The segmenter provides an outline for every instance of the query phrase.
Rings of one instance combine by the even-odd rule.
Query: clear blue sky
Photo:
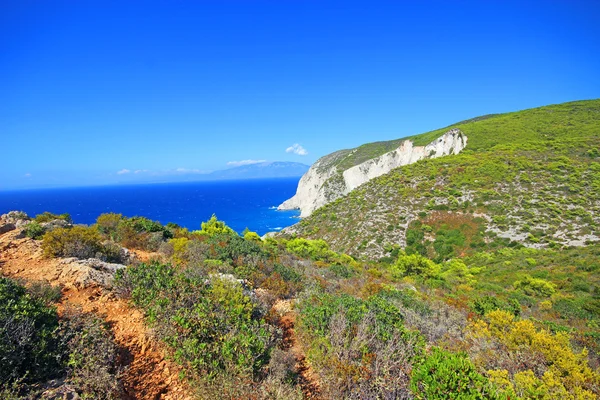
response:
[[[161,1],[58,1],[0,0],[0,188],[104,184],[222,169],[242,160],[296,161],[310,164],[326,153],[372,141],[392,139],[436,129],[466,118],[600,96],[600,1],[359,1]],[[299,151],[285,151],[297,143]]]

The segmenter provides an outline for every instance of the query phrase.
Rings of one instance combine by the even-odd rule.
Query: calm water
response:
[[[162,223],[174,222],[190,229],[200,229],[200,223],[210,218],[213,213],[236,231],[241,232],[247,227],[261,235],[270,231],[276,231],[298,222],[299,211],[277,211],[275,207],[295,194],[299,178],[278,178],[276,179],[159,184],[95,187],[13,191],[0,192],[0,214],[13,210],[22,210],[32,216],[45,211],[56,213],[70,213],[75,223],[92,224],[101,213],[112,212],[120,213],[126,216],[144,216]]]

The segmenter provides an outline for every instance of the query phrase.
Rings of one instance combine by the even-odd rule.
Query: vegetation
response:
[[[158,264],[142,264],[136,267],[129,268],[118,276],[118,281],[124,291],[131,294],[133,302],[144,309],[152,325],[156,327],[159,337],[173,347],[176,360],[189,366],[200,375],[210,378],[223,373],[228,374],[255,376],[268,361],[269,354],[274,342],[274,333],[260,316],[259,308],[244,291],[241,284],[226,277],[215,276],[211,278],[196,271],[190,270],[178,272],[166,265]]]
[[[169,357],[179,363],[198,398],[301,399],[310,391],[323,398],[348,399],[594,399],[600,397],[600,250],[598,241],[600,177],[598,129],[600,101],[587,101],[474,119],[456,124],[469,138],[467,150],[459,155],[415,163],[367,183],[345,197],[321,209],[299,224],[295,235],[264,239],[247,230],[240,236],[214,216],[194,232],[171,223],[165,226],[143,217],[128,218],[118,214],[101,214],[94,226],[47,226],[41,246],[49,257],[118,257],[122,246],[147,251],[155,261],[133,263],[117,273],[115,291],[142,311],[155,337],[164,343]],[[44,284],[28,284],[28,289],[2,277],[0,284],[0,369],[0,395],[21,396],[35,384],[60,375],[90,398],[120,397],[116,353],[110,332],[97,317],[66,313],[59,318],[52,304],[61,294]],[[347,151],[337,152],[330,161],[348,164],[384,150],[390,144],[380,143],[360,149],[350,158]],[[28,224],[25,233],[36,238],[43,221]],[[414,138],[417,143],[435,138],[442,130]]]
[[[600,225],[600,162],[593,149],[600,149],[600,139],[597,128],[600,123],[600,100],[592,100],[550,106],[466,121],[448,128],[459,128],[469,139],[465,150],[457,155],[425,160],[399,168],[363,185],[347,195],[321,208],[299,223],[294,230],[299,237],[326,240],[335,251],[350,251],[357,256],[368,256],[373,259],[385,256],[387,246],[398,244],[410,254],[417,252],[438,262],[453,258],[506,247],[524,246],[538,248],[561,248],[600,240],[600,233],[595,227]],[[413,137],[427,141],[441,134],[443,130]]]
[[[0,278],[0,352],[2,356],[0,366],[0,382],[13,382],[19,380],[33,382],[53,377],[60,364],[57,357],[60,353],[59,342],[53,334],[58,327],[58,318],[53,307],[47,305],[29,295],[24,288],[15,282],[5,278]]]
[[[52,257],[75,257],[83,259],[88,258],[92,258],[102,251],[102,239],[98,231],[92,228],[80,226],[76,226],[71,228],[58,228],[46,233],[43,238],[42,248],[45,256]]]
[[[166,227],[143,218],[130,219],[116,214],[103,214],[93,227],[55,228],[44,235],[42,246],[53,257],[102,251],[110,243],[150,243],[122,233],[131,229],[144,238],[156,233],[158,248],[153,262],[135,264],[117,272],[115,291],[143,311],[155,336],[166,344],[171,358],[180,364],[199,398],[301,398],[306,383],[289,348],[289,327],[275,305],[284,302],[294,303],[295,337],[318,381],[320,394],[325,398],[529,399],[546,398],[589,399],[599,396],[600,302],[598,298],[598,244],[569,249],[534,249],[518,246],[484,249],[461,256],[429,258],[421,252],[388,245],[387,256],[377,261],[361,260],[333,250],[325,240],[299,238],[262,239],[248,230],[241,237],[214,216],[195,232],[170,224]],[[35,312],[48,316],[50,337],[38,351],[56,365],[48,369],[66,377],[72,385],[92,397],[120,397],[116,352],[110,333],[96,317],[66,314],[59,320],[51,304],[61,295],[44,284],[34,284],[29,289],[7,290],[36,304]],[[51,377],[43,374],[34,378],[25,370],[10,367],[6,371],[20,371],[6,380],[22,388]],[[15,355],[7,359],[21,360],[32,356]],[[422,224],[418,228],[427,234],[433,232]],[[9,393],[10,386],[5,385],[0,393]],[[461,237],[456,232],[444,237]]]
[[[491,399],[496,398],[487,379],[476,371],[475,367],[465,354],[454,354],[434,347],[429,355],[424,358],[413,370],[411,378],[411,388],[417,399],[432,399],[453,398],[476,399]]]
[[[110,332],[96,317],[73,309],[69,310],[59,319],[53,303],[59,299],[60,293],[46,283],[34,282],[29,289],[10,279],[0,277],[0,394],[3,398],[14,399],[39,398],[41,385],[53,378],[61,378],[85,398],[97,398],[114,399],[119,398],[121,392],[118,380],[117,351]]]
[[[37,215],[34,219],[35,222],[40,223],[44,223],[51,222],[55,220],[61,220],[66,222],[70,224],[72,221],[71,215],[67,213],[61,214],[54,214],[46,211],[46,212]]]
[[[25,227],[25,235],[30,238],[35,239],[39,239],[43,236],[46,231],[45,228],[40,225],[37,221],[34,221],[30,223]]]

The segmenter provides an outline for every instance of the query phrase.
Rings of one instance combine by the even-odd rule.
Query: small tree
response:
[[[225,222],[218,220],[214,213],[211,218],[207,221],[201,223],[201,230],[196,232],[200,234],[209,236],[213,236],[221,234],[225,234],[236,235],[235,231],[226,225]]]

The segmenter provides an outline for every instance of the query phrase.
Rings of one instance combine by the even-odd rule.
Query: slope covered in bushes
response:
[[[600,240],[600,156],[600,100],[590,100],[550,106],[466,121],[452,126],[461,130],[468,138],[468,145],[461,154],[435,159],[427,159],[395,170],[363,185],[344,197],[315,211],[312,215],[285,231],[289,234],[327,240],[334,249],[369,258],[383,257],[391,246],[396,245],[440,261],[454,257],[519,244],[535,248],[579,246]],[[428,137],[435,132],[422,135]]]
[[[600,396],[600,367],[599,246],[592,244],[576,248],[529,248],[516,244],[473,248],[473,252],[441,254],[389,245],[385,258],[367,261],[336,251],[323,239],[261,237],[247,230],[242,237],[214,216],[194,232],[170,223],[166,227],[140,217],[129,218],[116,214],[102,214],[92,227],[50,226],[40,239],[30,239],[52,250],[60,237],[58,248],[81,248],[84,238],[94,237],[93,243],[103,249],[126,245],[143,251],[149,257],[143,263],[131,257],[127,267],[119,270],[114,285],[103,289],[108,295],[121,297],[142,312],[153,337],[163,342],[167,355],[181,365],[180,379],[187,381],[197,398],[299,399],[304,398],[345,399],[403,398],[432,399],[536,399],[543,398],[592,399]],[[79,392],[92,391],[97,398],[119,398],[118,386],[106,385],[116,364],[109,359],[95,359],[93,349],[111,348],[94,324],[83,329],[93,336],[66,335],[68,363],[60,368],[74,383],[99,382],[93,387],[79,386]],[[14,398],[35,389],[31,382],[14,377],[14,385],[2,388]],[[68,318],[67,332],[81,332],[79,318]],[[52,360],[58,359],[50,346],[39,353]],[[63,324],[50,306],[51,326]],[[97,380],[91,380],[86,362],[92,362]],[[452,231],[444,237],[453,244],[458,234]],[[62,257],[63,253],[46,251],[46,257]],[[30,299],[23,288],[19,296]]]

